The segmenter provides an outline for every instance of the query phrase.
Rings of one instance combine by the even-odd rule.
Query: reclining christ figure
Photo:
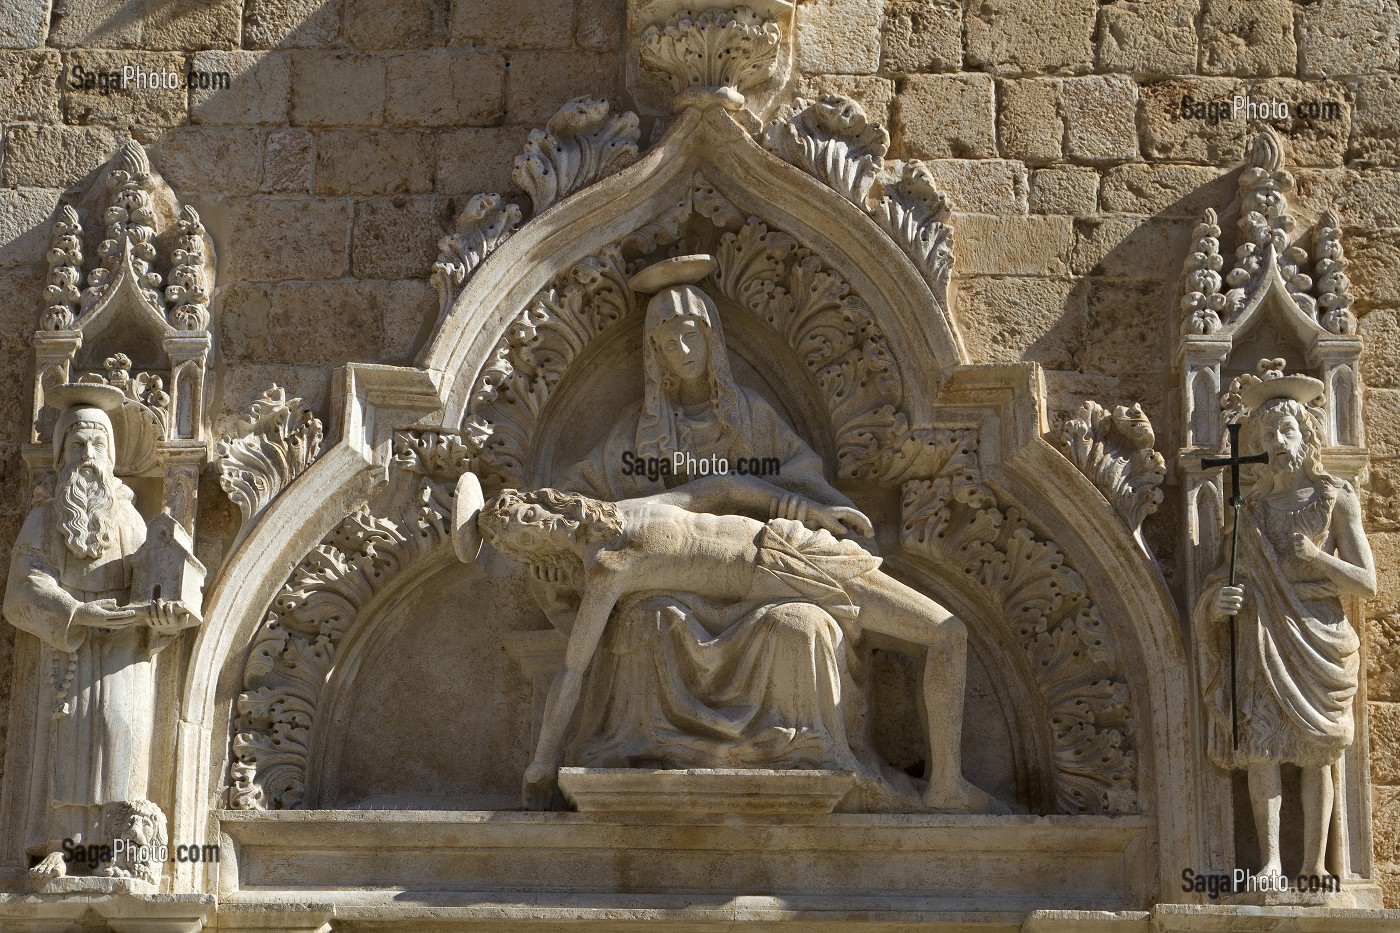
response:
[[[931,765],[922,804],[933,811],[1005,811],[1005,806],[962,777],[960,749],[966,650],[966,627],[944,607],[877,569],[881,561],[850,540],[838,541],[830,532],[844,533],[856,510],[803,500],[793,511],[800,520],[777,518],[764,522],[727,512],[736,508],[766,510],[777,490],[760,480],[732,476],[695,481],[664,493],[612,503],[549,488],[531,492],[503,491],[484,506],[477,521],[481,534],[498,551],[526,563],[542,582],[573,587],[580,593],[579,609],[568,638],[564,667],[551,688],[534,757],[524,776],[526,806],[545,809],[554,791],[568,727],[579,701],[585,676],[615,605],[628,595],[665,589],[698,594],[718,601],[811,602],[858,621],[858,631],[866,629],[928,648],[923,684]]]

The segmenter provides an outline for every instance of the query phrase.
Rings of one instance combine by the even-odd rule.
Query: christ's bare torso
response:
[[[764,523],[744,516],[696,513],[671,505],[643,500],[626,500],[616,504],[625,525],[622,533],[585,557],[586,574],[626,578],[625,589],[651,588],[637,586],[648,581],[659,589],[700,592],[716,600],[738,600],[749,596],[754,584],[758,555],[757,537]]]

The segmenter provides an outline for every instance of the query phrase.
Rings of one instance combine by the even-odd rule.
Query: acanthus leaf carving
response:
[[[907,481],[903,487],[902,542],[908,552],[960,571],[970,584],[983,592],[997,615],[1008,620],[1048,709],[1055,807],[1061,812],[1114,814],[1136,812],[1137,757],[1133,746],[1134,726],[1129,693],[1111,634],[1101,619],[1082,576],[1070,566],[1062,548],[1038,534],[1016,507],[1001,506],[995,493],[983,483],[977,463],[977,438],[975,430],[920,432],[944,453],[941,459],[926,451],[923,462],[937,469],[931,476]]]
[[[365,609],[398,576],[437,554],[450,551],[453,487],[440,481],[463,463],[454,438],[427,439],[418,432],[400,432],[395,439],[395,464],[419,475],[414,498],[382,516],[365,507],[348,516],[302,559],[275,596],[254,639],[244,670],[233,729],[229,805],[235,809],[297,809],[307,804],[306,771],[319,705],[346,635],[358,624]]]
[[[500,246],[515,230],[523,217],[519,207],[494,192],[474,195],[456,220],[452,231],[438,241],[439,257],[433,267],[430,278],[440,300],[440,310],[444,311],[450,306],[465,283],[490,253]]]
[[[251,407],[250,416],[237,422],[236,435],[221,437],[216,446],[220,476],[220,485],[239,509],[241,514],[240,539],[247,534],[255,520],[281,491],[310,466],[319,455],[324,433],[320,420],[302,407],[301,398],[287,398],[284,388],[274,385]]]
[[[597,255],[578,262],[533,299],[509,327],[473,387],[464,431],[477,457],[476,469],[485,485],[523,486],[534,427],[555,386],[576,357],[591,341],[635,309],[637,300],[627,283],[626,267],[619,246],[609,246]]]
[[[210,317],[208,306],[210,295],[205,273],[206,257],[204,247],[205,229],[195,209],[184,205],[177,221],[178,241],[172,257],[174,265],[168,278],[165,297],[169,304],[169,321],[176,329],[184,331],[202,331],[208,328]]]
[[[1091,400],[1083,403],[1073,418],[1067,420],[1060,433],[1060,446],[1070,460],[1104,495],[1140,541],[1142,522],[1159,507],[1164,497],[1160,488],[1166,477],[1164,457],[1152,448],[1155,438],[1151,424],[1140,405],[1119,406],[1111,411]]]
[[[571,194],[625,167],[637,158],[640,134],[638,116],[631,112],[613,113],[608,100],[580,97],[565,104],[548,122],[545,129],[531,131],[522,154],[515,159],[513,180],[530,195],[536,216]]]
[[[809,173],[857,206],[865,210],[871,189],[882,166],[889,146],[889,136],[883,127],[869,121],[863,109],[854,100],[838,95],[827,95],[812,103],[799,97],[790,107],[785,105],[766,127],[763,136],[763,145],[785,160]]]
[[[52,331],[70,329],[76,320],[81,302],[80,286],[82,274],[82,228],[77,213],[71,205],[62,204],[51,232],[50,248],[47,254],[48,280],[43,297],[43,311],[40,324],[40,329]]]
[[[641,33],[640,55],[643,66],[667,74],[677,95],[693,89],[721,92],[726,99],[726,105],[736,110],[744,104],[743,92],[766,82],[776,69],[778,49],[782,39],[781,30],[771,19],[741,5],[732,9],[712,8],[702,12],[682,11],[665,22],[651,25]]]
[[[1355,334],[1357,329],[1356,317],[1351,310],[1352,300],[1349,289],[1350,281],[1345,271],[1350,262],[1344,257],[1339,220],[1333,211],[1329,210],[1322,215],[1316,231],[1313,255],[1316,261],[1314,269],[1317,282],[1319,323],[1330,332],[1336,334]]]
[[[867,214],[898,244],[919,270],[944,310],[947,306],[947,291],[953,263],[952,232],[948,222],[952,208],[927,165],[919,160],[884,162],[890,139],[883,127],[870,121],[858,101],[839,95],[826,95],[814,103],[799,98],[792,107],[784,107],[765,129],[764,146],[791,164],[814,176]]]
[[[931,172],[922,161],[893,162],[886,170],[887,177],[882,186],[882,195],[870,209],[871,215],[912,260],[938,299],[946,308],[948,287],[953,265],[952,230],[948,223],[951,207],[947,198],[938,188]]]
[[[1181,306],[1186,315],[1185,332],[1193,334],[1210,334],[1221,329],[1223,316],[1227,314],[1227,297],[1221,292],[1223,259],[1220,254],[1219,229],[1215,209],[1207,209],[1193,233],[1193,242],[1184,267]]]

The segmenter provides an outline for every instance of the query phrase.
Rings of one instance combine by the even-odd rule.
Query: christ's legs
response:
[[[1280,815],[1282,792],[1280,769],[1278,765],[1267,763],[1254,763],[1248,767],[1248,781],[1257,839],[1263,864],[1260,875],[1281,874],[1280,847]]]
[[[1301,772],[1301,791],[1304,820],[1304,855],[1301,874],[1321,877],[1326,874],[1326,854],[1328,831],[1334,800],[1334,789],[1330,765],[1318,767],[1302,767]]]
[[[923,677],[923,698],[929,750],[929,782],[922,801],[931,809],[985,812],[1007,811],[1004,805],[963,778],[960,749],[966,677],[967,634],[965,625],[939,604],[883,573],[875,572],[847,582],[847,588],[860,611],[859,620],[862,628],[927,647]]]

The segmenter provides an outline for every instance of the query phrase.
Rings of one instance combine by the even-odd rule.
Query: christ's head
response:
[[[578,546],[621,533],[622,524],[616,505],[581,495],[546,488],[529,492],[506,489],[485,504],[478,518],[478,526],[484,538],[497,550],[530,566],[536,577],[551,583],[576,582],[582,564]]]

